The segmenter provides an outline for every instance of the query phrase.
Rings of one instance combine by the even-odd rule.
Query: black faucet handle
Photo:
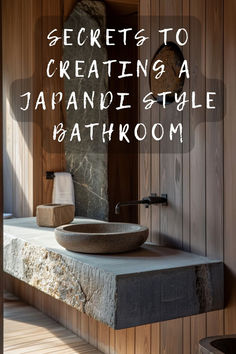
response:
[[[132,201],[122,202],[117,203],[116,207],[115,208],[115,213],[119,215],[120,207],[123,206],[136,205],[140,204],[144,204],[146,208],[153,204],[157,204],[168,205],[167,198],[167,194],[162,194],[161,196],[157,196],[157,194],[155,193],[151,193],[151,195],[147,197],[145,197],[141,200],[136,200]]]
[[[150,205],[153,204],[157,204],[168,205],[167,194],[161,194],[161,196],[159,196],[155,193],[151,193],[149,197],[147,197],[143,198],[143,203],[146,204]]]

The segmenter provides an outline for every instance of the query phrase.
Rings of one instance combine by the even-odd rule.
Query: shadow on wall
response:
[[[6,146],[4,143],[3,148],[3,207],[4,213],[11,213],[15,217],[26,217],[32,215],[32,201],[29,201],[29,196],[25,194],[30,190],[22,185],[25,184],[25,180],[19,180],[19,173],[16,173],[16,170],[12,163],[6,150]]]

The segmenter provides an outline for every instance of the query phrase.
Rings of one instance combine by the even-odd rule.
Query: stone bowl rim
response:
[[[101,236],[118,235],[122,235],[131,234],[149,231],[149,228],[145,226],[138,224],[133,223],[113,222],[95,222],[91,223],[89,221],[88,223],[74,224],[67,224],[59,226],[55,229],[55,233],[58,233],[56,232],[67,234],[71,236],[87,235],[90,236]],[[118,225],[116,224],[131,226],[135,226],[138,228],[134,229],[129,229],[125,231],[119,231],[113,232],[109,231],[99,232],[91,232],[73,231],[65,230],[66,227],[72,227],[84,225],[95,226],[99,225],[103,225],[106,224],[113,224]]]

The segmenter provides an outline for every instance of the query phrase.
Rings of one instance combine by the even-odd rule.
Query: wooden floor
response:
[[[12,301],[4,303],[4,353],[15,353],[19,354],[28,353],[32,353],[36,354],[47,353],[57,354],[61,353],[65,354],[74,353],[84,354],[86,353],[101,354],[101,352],[71,332],[60,325],[56,322],[34,308],[18,301]]]

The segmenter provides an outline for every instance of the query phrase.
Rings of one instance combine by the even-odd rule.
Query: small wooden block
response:
[[[51,227],[56,227],[62,225],[67,224],[73,221],[74,217],[75,209],[74,205],[64,204],[44,204],[46,205],[41,205],[37,206],[36,213],[37,224],[40,226]]]

